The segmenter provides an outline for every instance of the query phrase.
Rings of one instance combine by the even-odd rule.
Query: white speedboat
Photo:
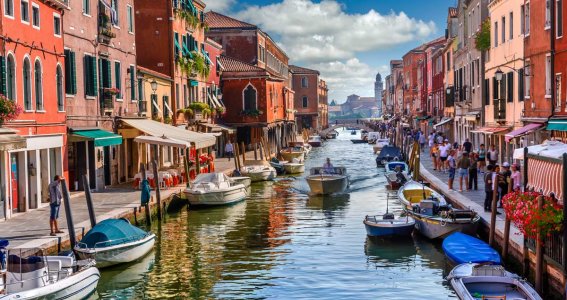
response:
[[[314,136],[309,136],[308,142],[307,143],[313,147],[320,147],[322,144],[322,140],[320,136],[316,135]]]
[[[155,234],[143,230],[131,224],[125,219],[107,219],[98,223],[90,230],[84,236],[74,249],[80,259],[85,259],[92,258],[96,260],[97,267],[102,268],[124,263],[132,262],[141,258],[153,249],[155,241]]]
[[[248,177],[244,177],[230,178],[223,173],[208,173],[198,175],[196,179],[191,184],[184,192],[188,199],[190,205],[197,206],[213,206],[230,204],[244,200],[247,196],[246,185],[246,181],[250,181]]]
[[[303,146],[290,146],[290,147],[282,149],[280,152],[280,156],[283,158],[281,159],[287,161],[291,161],[294,159],[299,159],[300,161],[304,161],[305,155],[305,150]]]
[[[507,271],[500,265],[491,265],[483,264],[465,263],[457,266],[451,271],[447,278],[460,300],[495,299],[511,299],[534,300],[542,300],[535,290],[529,285],[529,283],[517,275]]]
[[[250,178],[252,182],[266,181],[273,180],[277,175],[276,169],[271,166],[268,162],[259,160],[254,161],[246,161],[243,166],[240,170],[241,174]]]
[[[373,148],[374,153],[378,153],[386,146],[390,145],[390,143],[389,139],[377,139]]]
[[[289,145],[289,147],[295,147],[302,148],[304,155],[305,155],[309,154],[313,147],[310,144],[302,142],[290,142]]]
[[[303,173],[305,170],[305,165],[296,160],[292,161],[294,162],[285,162],[283,163],[283,167],[285,171],[286,174],[294,174]]]
[[[312,168],[310,171],[310,175],[306,177],[306,179],[312,193],[326,195],[336,193],[342,193],[348,188],[349,184],[349,180],[348,176],[346,172],[346,168],[342,167],[338,167],[332,168],[331,172],[325,172],[325,169],[320,167],[316,168]]]
[[[45,256],[40,249],[19,249],[1,250],[5,256],[5,270],[0,265],[0,299],[5,300],[46,299],[83,299],[95,292],[100,276],[99,272],[95,265],[95,261],[91,259],[77,261],[73,256]]]

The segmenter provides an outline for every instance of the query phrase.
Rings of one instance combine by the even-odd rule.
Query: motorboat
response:
[[[385,146],[389,146],[390,144],[390,140],[388,139],[377,139],[373,148],[374,153],[379,153]]]
[[[240,179],[231,179],[223,173],[213,173],[199,174],[197,177],[184,192],[188,199],[190,205],[195,206],[214,206],[232,204],[244,200],[247,196],[246,185],[243,183],[239,183]]]
[[[281,175],[285,173],[284,165],[282,165],[288,161],[281,161],[274,157],[270,160],[270,166],[271,166],[276,170],[277,174],[277,175]]]
[[[320,147],[322,145],[322,141],[321,136],[315,135],[313,136],[309,136],[308,142],[307,143],[313,147]]]
[[[394,161],[398,161],[404,158],[400,149],[400,148],[393,146],[384,146],[377,157],[376,156],[376,161],[377,167],[383,167],[385,166],[387,162]]]
[[[443,238],[455,232],[461,232],[469,234],[475,234],[481,217],[473,210],[457,209],[448,204],[442,195],[422,184],[414,181],[409,181],[400,188],[398,192],[399,201],[403,204],[404,210],[416,221],[416,229],[423,235],[430,239]]]
[[[294,174],[303,173],[305,170],[305,165],[302,163],[296,160],[295,160],[291,162],[284,162],[283,165],[284,170],[286,174]]]
[[[276,171],[268,162],[261,160],[253,160],[251,161],[245,161],[243,166],[240,170],[241,174],[250,178],[252,182],[266,181],[273,180],[277,175]]]
[[[310,175],[306,177],[306,179],[312,193],[326,195],[336,193],[342,193],[348,188],[349,184],[349,179],[346,170],[347,169],[343,167],[325,168],[318,167],[310,169]]]
[[[128,220],[122,218],[120,219],[107,219],[98,223],[86,233],[79,243],[75,246],[74,250],[80,259],[95,259],[97,267],[102,268],[124,263],[128,263],[140,259],[153,249],[155,241],[155,234],[143,230],[131,224]]]
[[[465,263],[457,266],[450,272],[447,278],[460,300],[466,300],[491,299],[498,300],[511,299],[534,300],[542,300],[542,298],[533,288],[528,282],[516,274],[506,271],[503,266],[499,265],[471,263]]]
[[[455,232],[444,239],[442,245],[444,251],[449,260],[455,264],[472,263],[488,263],[498,265],[502,263],[499,253],[485,242],[472,236],[458,232]]]
[[[367,135],[367,142],[370,144],[375,144],[378,139],[380,139],[381,134],[379,133],[381,132],[369,132]]]
[[[393,237],[410,236],[414,229],[415,225],[415,221],[410,216],[400,217],[396,218],[393,214],[385,214],[381,216],[366,216],[363,222],[365,226],[366,230],[368,236],[375,237]]]
[[[326,138],[329,139],[336,139],[339,134],[338,132],[339,131],[333,130],[328,133],[327,132]]]
[[[248,188],[251,186],[251,182],[252,182],[250,177],[242,176],[232,176],[234,177],[229,177],[230,181],[236,184],[242,184],[246,187],[244,188]]]
[[[403,185],[407,182],[411,180],[411,176],[408,175],[409,169],[408,165],[404,162],[400,161],[387,162],[385,167],[386,171],[385,176],[389,184],[389,188],[392,190],[397,190]]]
[[[355,133],[357,129],[358,131],[358,128],[356,127],[346,127],[346,130],[351,131],[355,131]]]
[[[301,141],[297,142],[298,141],[294,142],[289,142],[289,147],[295,147],[302,148],[303,151],[305,155],[309,154],[313,147],[309,144]]]
[[[351,139],[351,142],[354,144],[366,144],[367,142],[366,140],[360,139]]]
[[[300,159],[298,160],[303,161],[305,157],[305,150],[303,146],[292,146],[294,147],[289,147],[285,148],[280,151],[280,156],[286,161],[291,161],[295,158]]]
[[[8,241],[0,239],[0,299],[4,300],[23,299],[85,299],[95,292],[100,278],[100,271],[96,268],[94,259],[77,260],[72,256],[46,256],[41,249],[28,249],[22,248],[6,249]]]

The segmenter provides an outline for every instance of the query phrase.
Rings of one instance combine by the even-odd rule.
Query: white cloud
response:
[[[229,12],[231,7],[235,4],[236,0],[205,0],[206,8],[207,11],[211,11],[210,10],[223,13]]]
[[[251,6],[237,13],[236,17],[257,25],[265,31],[278,36],[288,55],[293,61],[306,62],[332,62],[338,60],[344,60],[356,57],[355,53],[387,49],[397,45],[416,40],[424,39],[432,35],[436,30],[434,22],[426,22],[408,17],[404,12],[384,14],[371,10],[364,14],[349,14],[344,11],[342,6],[334,0],[324,0],[319,3],[315,3],[310,0],[284,0],[280,2],[264,6]]]

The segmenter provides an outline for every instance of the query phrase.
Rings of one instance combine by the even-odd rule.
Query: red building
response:
[[[418,74],[421,70],[420,65],[424,62],[425,56],[423,45],[411,50],[403,56],[403,89],[404,93],[403,100],[403,111],[405,116],[413,117],[421,114],[425,107],[421,107],[420,91],[421,81],[418,86]]]
[[[319,94],[319,71],[292,65],[290,69],[292,76],[292,88],[295,92],[294,103],[296,122],[298,130],[311,129],[320,130],[322,125],[319,121],[320,116],[319,107],[320,103]]]
[[[428,98],[429,102],[428,109],[428,114],[437,119],[435,120],[439,122],[443,115],[445,104],[445,98],[446,92],[444,78],[444,67],[445,69],[443,51],[445,45],[435,48],[431,55],[431,86]]]
[[[288,64],[289,59],[284,51],[272,40],[270,36],[254,25],[237,20],[215,12],[208,12],[205,17],[208,28],[207,36],[223,47],[224,55],[220,60],[223,67],[221,79],[222,100],[227,108],[223,121],[232,126],[237,127],[237,140],[249,144],[258,141],[261,135],[275,148],[282,147],[295,136],[293,92],[290,88],[290,74]]]
[[[552,56],[555,78],[555,85],[554,92],[555,102],[553,116],[549,121],[553,136],[563,141],[567,141],[567,113],[567,74],[565,74],[560,70],[563,70],[567,64],[567,41],[564,37],[567,33],[567,25],[565,22],[564,17],[567,12],[567,8],[565,5],[557,6],[558,3],[564,3],[558,1],[555,5],[555,12],[551,27],[553,30],[549,33],[552,35],[553,41],[554,51],[552,51]]]
[[[64,6],[60,1],[24,1],[6,0],[1,7],[2,13],[1,35],[3,35],[0,66],[6,70],[2,74],[1,92],[22,107],[23,111],[17,119],[4,125],[17,130],[20,135],[25,137],[26,142],[10,149],[3,148],[0,159],[2,187],[6,200],[4,207],[0,207],[0,216],[9,217],[15,213],[28,211],[48,205],[48,186],[55,174],[67,177],[66,132],[66,122],[64,83],[64,61],[63,28],[62,18]]]

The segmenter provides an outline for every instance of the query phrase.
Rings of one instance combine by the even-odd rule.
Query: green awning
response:
[[[81,130],[73,131],[72,134],[78,136],[85,138],[89,140],[94,140],[94,146],[97,147],[116,145],[122,144],[122,136],[113,133],[108,131],[97,129],[90,130]]]
[[[195,80],[190,80],[190,85],[191,87],[198,86],[198,84],[199,82]]]
[[[550,130],[563,131],[567,131],[567,119],[558,119],[554,120],[552,119],[548,121],[547,128],[545,129]]]

